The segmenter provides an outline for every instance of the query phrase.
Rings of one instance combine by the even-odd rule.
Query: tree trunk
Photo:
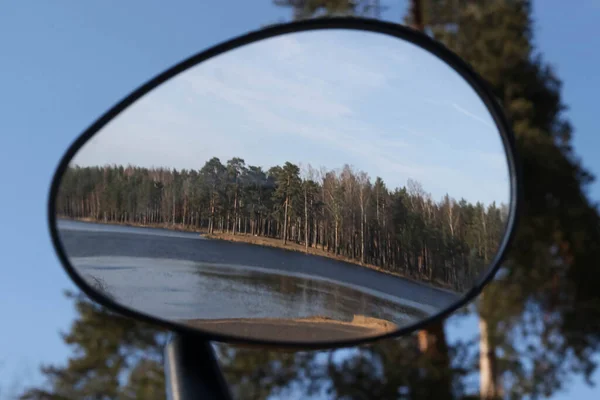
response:
[[[361,263],[364,264],[365,262],[365,229],[366,217],[364,203],[361,199],[361,253]]]
[[[313,209],[313,236],[312,243],[313,241],[313,246],[316,250],[317,247],[318,231],[318,225],[317,216],[315,215],[313,205],[311,199],[311,209]]]
[[[418,332],[420,350],[427,358],[435,368],[432,372],[434,376],[434,381],[431,386],[432,391],[428,397],[438,399],[452,399],[452,382],[450,372],[450,363],[448,351],[448,347],[445,335],[443,321],[437,321],[428,325],[425,329]],[[410,9],[412,16],[413,28],[422,32],[424,28],[422,19],[421,0],[411,0],[410,5]]]
[[[305,191],[305,202],[304,206],[305,210],[305,225],[304,229],[305,237],[305,252],[308,253],[309,239],[309,231],[308,210],[308,194],[306,190]]]
[[[237,188],[234,195],[234,206],[233,227],[232,232],[234,236],[236,233],[236,226],[238,222],[237,209]]]
[[[339,244],[339,221],[336,216],[335,223],[335,227],[334,246],[334,252],[337,256],[338,252]]]
[[[183,211],[182,222],[183,226],[186,226],[187,207],[187,197],[184,197]]]
[[[500,399],[502,395],[502,388],[498,378],[500,378],[498,369],[496,352],[495,350],[493,329],[485,318],[480,314],[479,320],[480,338],[480,362],[479,366],[480,372],[480,396],[481,400],[493,400]]]
[[[211,213],[209,221],[209,233],[212,234],[213,234],[214,230],[215,216],[215,205],[214,198],[212,198],[211,201]]]
[[[287,195],[286,198],[284,208],[284,217],[283,236],[283,242],[285,246],[287,242],[287,224],[288,220],[287,216],[288,212],[288,202],[289,198]]]
[[[431,324],[426,328],[418,332],[419,348],[422,354],[426,357],[427,373],[425,377],[427,394],[425,397],[435,399],[452,399],[452,383],[449,357],[443,322],[442,320]]]

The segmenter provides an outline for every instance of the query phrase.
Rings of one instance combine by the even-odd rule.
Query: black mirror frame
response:
[[[237,344],[301,350],[335,348],[363,345],[377,340],[402,336],[423,328],[429,324],[443,319],[475,298],[493,277],[499,268],[514,237],[522,201],[522,179],[514,136],[499,104],[485,81],[463,60],[440,43],[420,32],[398,24],[372,19],[349,17],[312,19],[276,25],[248,33],[219,44],[197,54],[179,63],[160,74],[138,88],[114,106],[98,119],[73,142],[61,159],[53,178],[49,195],[48,210],[48,221],[52,242],[59,259],[70,278],[89,298],[116,313],[186,335],[191,335],[199,340],[217,341]],[[56,223],[55,200],[61,183],[61,179],[71,160],[79,149],[105,125],[124,110],[156,87],[184,71],[215,56],[251,43],[276,36],[297,32],[327,29],[341,29],[367,31],[392,36],[411,43],[436,56],[452,68],[464,79],[468,82],[482,100],[491,114],[501,135],[507,159],[510,175],[510,204],[505,236],[489,269],[479,280],[473,288],[463,295],[459,301],[446,309],[423,320],[390,333],[360,339],[340,341],[324,341],[312,343],[258,340],[203,331],[173,322],[157,318],[126,308],[94,289],[81,278],[70,263],[60,241]]]

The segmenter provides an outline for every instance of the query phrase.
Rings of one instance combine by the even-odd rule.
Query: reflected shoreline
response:
[[[241,243],[264,247],[269,247],[287,251],[292,251],[305,254],[316,257],[322,257],[331,260],[351,264],[375,271],[380,273],[394,276],[421,285],[430,287],[450,293],[459,296],[462,294],[452,290],[446,285],[442,285],[437,282],[433,282],[424,280],[422,281],[370,264],[364,264],[343,256],[333,254],[318,248],[308,247],[308,253],[306,253],[304,245],[288,241],[285,246],[281,244],[281,239],[259,236],[254,236],[249,234],[239,233],[235,234],[217,232],[212,234],[206,233],[201,233],[202,236],[211,240],[219,240],[234,243]]]

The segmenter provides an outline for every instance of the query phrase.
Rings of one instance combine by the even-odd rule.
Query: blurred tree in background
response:
[[[533,39],[530,2],[521,0],[501,1],[430,0],[425,2],[428,12],[424,22],[433,35],[470,63],[489,83],[502,104],[516,136],[523,167],[525,202],[516,240],[511,249],[505,277],[494,282],[485,292],[479,302],[481,344],[487,348],[486,365],[493,370],[482,371],[482,393],[498,394],[503,391],[499,380],[502,376],[508,383],[504,389],[507,395],[518,397],[525,395],[549,395],[560,388],[568,372],[582,372],[588,377],[594,367],[590,355],[597,350],[600,327],[600,305],[598,295],[590,283],[597,281],[600,276],[597,266],[600,256],[600,223],[596,207],[585,196],[585,189],[593,179],[576,158],[570,144],[572,128],[562,115],[565,108],[560,96],[560,81],[533,46]]]
[[[525,205],[518,232],[502,277],[491,284],[477,303],[476,311],[480,320],[480,336],[471,340],[445,346],[452,368],[441,368],[421,350],[416,336],[384,341],[361,349],[300,353],[278,353],[218,346],[227,378],[240,398],[265,399],[272,393],[285,397],[285,389],[304,390],[307,395],[328,391],[330,397],[355,399],[374,398],[439,398],[435,383],[446,379],[452,385],[444,397],[489,399],[497,397],[519,398],[548,396],[562,388],[574,373],[589,377],[595,367],[592,356],[597,351],[600,332],[600,302],[596,282],[600,281],[600,223],[595,205],[590,203],[585,194],[592,177],[580,164],[571,147],[571,127],[562,115],[565,108],[560,95],[561,82],[533,45],[530,1],[521,0],[423,0],[420,5],[425,30],[463,57],[488,81],[504,109],[516,135],[525,179]],[[74,354],[64,367],[43,367],[49,383],[47,390],[29,389],[23,399],[120,398],[164,398],[164,378],[159,370],[164,334],[144,325],[108,313],[77,295],[76,299],[79,315],[65,341],[73,346]],[[275,4],[292,7],[295,18],[356,13],[362,15],[359,1],[276,0]],[[480,372],[481,388],[478,397],[465,388],[465,377]]]
[[[48,380],[48,387],[27,389],[22,395],[20,399],[94,399],[98,400],[119,399],[165,399],[163,364],[163,348],[166,342],[166,334],[151,326],[112,313],[89,301],[84,294],[66,293],[74,300],[78,317],[73,323],[69,332],[62,335],[65,343],[73,349],[73,354],[64,366],[43,366],[42,372]]]

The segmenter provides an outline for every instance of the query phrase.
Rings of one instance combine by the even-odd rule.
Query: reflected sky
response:
[[[112,121],[79,152],[72,163],[80,165],[131,164],[141,166],[198,169],[211,157],[218,156],[223,162],[235,156],[243,157],[248,164],[268,167],[289,161],[318,168],[340,168],[347,163],[367,172],[372,178],[379,176],[392,187],[404,186],[408,178],[418,180],[438,200],[445,194],[473,201],[508,203],[509,189],[507,165],[499,134],[486,108],[471,88],[450,68],[434,56],[411,44],[380,34],[343,30],[329,30],[289,34],[255,43],[218,56],[183,73],[153,91]]]

